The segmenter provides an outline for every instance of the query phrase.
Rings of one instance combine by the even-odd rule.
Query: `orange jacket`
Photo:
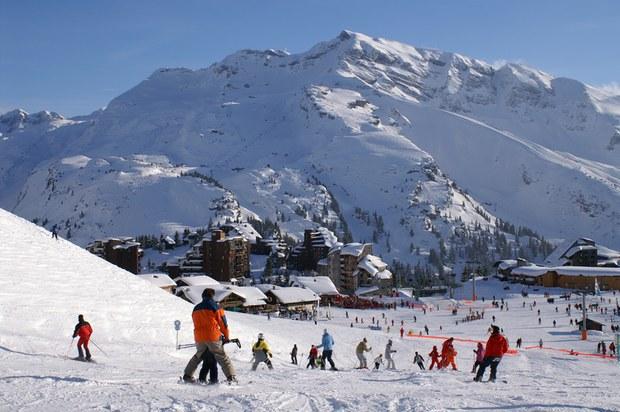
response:
[[[229,340],[229,332],[226,319],[224,312],[214,300],[210,299],[206,299],[194,307],[192,315],[194,326],[194,334],[195,342],[199,343],[216,342],[220,340],[222,335]]]
[[[491,358],[502,357],[508,350],[508,343],[505,337],[499,333],[492,333],[487,342],[485,352],[485,358],[487,357]]]

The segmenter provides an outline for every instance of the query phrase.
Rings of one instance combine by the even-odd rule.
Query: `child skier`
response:
[[[77,343],[78,355],[78,360],[85,361],[91,361],[91,354],[88,347],[89,341],[93,331],[90,324],[84,320],[84,317],[81,313],[78,317],[78,322],[75,326],[73,335],[73,338],[80,336]],[[85,358],[82,348],[83,346],[86,356]]]
[[[451,337],[444,342],[442,348],[442,355],[441,353],[442,360],[442,364],[441,362],[442,367],[447,368],[450,364],[453,370],[458,370],[456,365],[455,360],[457,353],[454,348],[453,343],[454,338]]]
[[[383,355],[381,354],[374,359],[374,366],[375,364],[374,370],[379,370],[380,365],[383,364]]]
[[[472,369],[472,373],[476,373],[476,369],[481,365],[484,359],[485,350],[481,342],[478,342],[477,349],[472,351],[475,353],[475,362]]]
[[[255,371],[260,363],[263,362],[267,365],[269,369],[273,369],[273,366],[269,358],[273,357],[269,347],[269,346],[265,340],[263,333],[259,333],[257,342],[253,345],[252,350],[254,357],[254,362],[252,366],[252,370]]]
[[[429,353],[429,357],[431,358],[431,364],[429,368],[429,370],[433,370],[433,366],[437,366],[438,370],[439,369],[441,368],[440,357],[439,352],[438,354],[437,346],[433,346],[433,350]]]
[[[308,359],[309,361],[306,367],[306,368],[310,367],[313,369],[317,368],[316,361],[316,360],[318,356],[318,350],[315,345],[312,345],[310,350],[309,353]]]
[[[202,365],[199,374],[199,382],[203,384],[218,384],[218,370],[217,363],[215,357],[208,348],[207,348],[201,357],[202,361]],[[207,382],[207,374],[209,374],[209,379]]]
[[[424,363],[424,359],[416,350],[414,360],[413,362],[417,364],[421,370],[425,370]]]

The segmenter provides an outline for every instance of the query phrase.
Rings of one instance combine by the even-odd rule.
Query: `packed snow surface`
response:
[[[427,314],[420,309],[374,310],[370,311],[321,308],[318,323],[227,312],[232,336],[241,339],[242,349],[226,345],[239,375],[240,385],[199,386],[178,384],[178,379],[193,350],[175,350],[174,320],[181,320],[180,343],[192,343],[191,304],[162,291],[155,286],[96,257],[66,241],[52,239],[49,232],[0,209],[0,330],[0,411],[249,411],[402,411],[482,410],[613,411],[620,409],[620,397],[615,390],[618,368],[616,361],[587,356],[574,356],[554,349],[573,349],[580,352],[593,352],[599,340],[611,341],[608,333],[591,334],[588,342],[581,342],[564,311],[567,302],[559,300],[549,305],[542,297],[543,290],[533,291],[524,299],[518,294],[522,286],[514,285],[506,292],[500,282],[478,280],[478,292],[487,302],[460,300],[469,296],[470,285],[458,290],[459,316],[450,315],[450,299],[427,299]],[[509,383],[471,383],[474,340],[485,340],[493,314],[511,342],[522,336],[524,348],[501,362],[498,376]],[[459,370],[421,371],[411,363],[416,350],[426,358],[431,346],[442,342],[433,338],[398,337],[401,320],[405,329],[417,335],[426,323],[432,336],[455,336]],[[394,339],[396,371],[356,370],[355,345],[365,336],[372,347],[370,360],[383,351],[388,338]],[[335,339],[335,361],[341,372],[305,369],[305,358],[311,344],[319,344],[323,328],[327,328]],[[95,328],[90,346],[97,363],[82,363],[65,358],[76,354],[70,337],[80,312]],[[250,371],[250,346],[259,332],[263,332],[274,353],[274,370]],[[455,324],[471,307],[486,311],[485,320]],[[493,294],[506,299],[510,311],[490,308],[489,301]],[[298,345],[300,366],[290,364],[289,353],[294,343]],[[372,316],[379,320],[382,331],[368,329]],[[528,349],[542,337],[546,350]],[[541,310],[542,325],[537,325],[537,309]],[[559,322],[555,329],[550,323],[555,319]],[[536,300],[537,306],[532,310],[528,307]],[[394,319],[395,326],[386,331]]]

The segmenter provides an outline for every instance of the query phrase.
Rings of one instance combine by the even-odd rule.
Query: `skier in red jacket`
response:
[[[497,368],[503,356],[508,350],[508,342],[504,336],[500,334],[500,329],[498,326],[492,325],[492,333],[487,342],[485,350],[485,356],[481,365],[479,366],[477,374],[474,380],[480,382],[482,379],[485,369],[489,366],[491,367],[490,377],[489,381],[494,382],[496,379],[496,374]]]
[[[74,329],[73,338],[80,336],[77,343],[78,353],[78,360],[87,361],[91,361],[91,355],[88,346],[89,341],[91,335],[93,331],[91,325],[85,321],[83,316],[81,313],[78,317],[78,322]],[[86,354],[86,357],[84,357],[84,353],[82,349],[82,345]]]
[[[440,355],[439,354],[436,346],[433,346],[433,350],[429,353],[429,357],[431,358],[431,364],[429,370],[432,370],[434,365],[436,365],[439,370],[441,368],[441,364],[439,359]]]

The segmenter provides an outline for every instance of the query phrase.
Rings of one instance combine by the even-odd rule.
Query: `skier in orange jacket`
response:
[[[442,348],[442,367],[447,368],[450,364],[453,370],[458,370],[456,365],[455,360],[457,353],[454,348],[453,343],[454,338],[451,337],[444,342]]]

